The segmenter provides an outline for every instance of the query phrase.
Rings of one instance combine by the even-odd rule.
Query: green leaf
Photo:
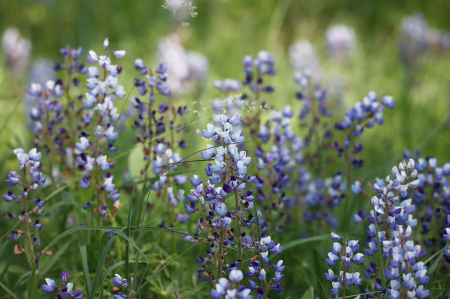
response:
[[[5,266],[2,273],[1,273],[0,277],[0,281],[2,281],[5,274],[6,274],[9,267],[17,255],[15,254],[10,254],[10,257],[7,264]],[[21,245],[23,244],[25,240],[23,238],[19,243],[19,245]]]
[[[12,117],[18,109],[23,101],[17,100],[13,108],[10,112],[6,118],[4,118],[4,121],[1,127],[0,128],[0,135],[1,135],[7,126]]]
[[[0,286],[4,288],[14,299],[18,299],[18,297],[7,287],[2,283],[0,281]]]
[[[102,281],[104,281],[111,272],[115,269],[125,264],[125,261],[122,261],[118,262],[109,267],[108,269],[103,272],[102,277]],[[129,263],[134,263],[137,261],[133,260],[129,260]],[[141,263],[147,263],[147,261],[138,261]]]
[[[324,293],[324,295],[325,293],[328,299],[329,296],[329,292],[327,292],[323,286],[323,285],[319,277],[317,276],[316,276],[319,282]]]
[[[125,228],[110,227],[96,226],[80,226],[68,230],[56,237],[46,248],[40,258],[43,256],[46,251],[47,251],[53,246],[60,240],[65,237],[71,234],[81,230],[105,230],[114,231],[114,233],[120,236],[128,241],[134,247],[148,260],[146,256],[141,250],[133,241],[120,231],[121,230],[125,230]]]
[[[62,201],[55,204],[53,204],[49,207],[47,207],[44,211],[39,217],[38,219],[42,219],[44,217],[49,213],[54,210],[60,207],[60,206],[69,205],[73,205],[77,206],[80,210],[83,210],[81,204],[76,202],[72,200],[65,200],[67,201]],[[54,192],[48,197],[46,199],[50,198],[52,194],[54,195],[59,192],[58,190]],[[66,187],[70,185],[71,184],[67,185],[66,185],[60,188],[61,189],[60,191]]]
[[[428,273],[426,274],[430,275],[432,274],[440,262],[444,254],[443,250],[442,252],[441,250],[439,255],[434,262],[428,271]]]
[[[90,299],[94,299],[96,293],[98,288],[100,279],[101,279],[103,266],[107,255],[110,248],[114,241],[117,236],[115,235],[111,237],[104,249],[99,262],[93,282],[91,291],[88,298]]]
[[[87,252],[86,245],[81,245],[83,246],[79,246],[82,261],[82,265],[84,273],[86,288],[87,292],[86,297],[89,297],[89,295],[91,291],[91,283],[89,273],[88,261],[87,256]]]
[[[56,190],[46,197],[43,201],[46,201],[53,197],[53,196],[57,194],[72,184],[76,182],[74,181],[71,182],[67,184],[62,186]],[[44,212],[45,214],[45,209]]]
[[[196,246],[198,243],[189,248],[185,251],[173,259],[158,271],[152,275],[149,279],[147,279],[145,283],[140,286],[137,290],[138,293],[151,279],[162,271],[176,260],[185,253],[187,252]]]
[[[379,232],[377,222],[378,222],[376,218],[373,224],[375,224],[376,232],[377,251],[378,260],[379,262],[379,266],[381,267],[381,271],[382,275],[381,275],[382,289],[385,289],[386,287],[385,277],[384,272],[383,260],[382,259],[381,242],[379,238]],[[375,215],[375,218],[377,217]]]
[[[301,299],[314,299],[313,295],[314,293],[314,288],[311,286],[303,295]]]
[[[283,250],[285,250],[292,247],[297,246],[301,244],[307,243],[315,241],[318,241],[330,239],[330,234],[325,234],[323,235],[322,235],[306,238],[299,239],[291,241],[288,242],[283,245]]]
[[[28,299],[38,299],[37,288],[36,269],[35,267],[31,274],[28,285]]]
[[[9,240],[6,240],[3,244],[0,250],[0,256],[1,254],[5,248],[8,244]]]
[[[428,263],[435,257],[439,254],[442,253],[445,248],[445,247],[443,248],[439,251],[437,252],[425,261],[424,264],[425,265]]]
[[[69,246],[72,243],[73,239],[65,243],[59,248],[58,249],[54,255],[53,253],[52,258],[51,258],[45,261],[39,269],[38,276],[40,278],[44,276],[54,265],[59,259],[62,255],[66,254],[66,251]]]

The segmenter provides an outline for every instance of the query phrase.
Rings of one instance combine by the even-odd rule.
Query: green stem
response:
[[[347,222],[347,213],[349,206],[349,199],[351,191],[351,169],[352,167],[348,151],[347,147],[344,151],[345,157],[347,164],[347,171],[346,194],[344,202],[344,206],[343,217],[341,223],[341,230],[343,227],[344,229]]]
[[[69,125],[71,132],[70,141],[70,145],[73,149],[75,146],[75,140],[74,140],[78,135],[72,119],[70,103],[71,103],[70,90],[72,79],[72,73],[70,69],[71,64],[72,66],[72,60],[73,62],[71,51],[69,51],[69,65],[67,69],[68,73],[68,81],[65,87],[65,92],[67,101],[67,105],[65,113],[69,123]],[[71,170],[70,168],[70,172],[74,177],[75,180],[76,178],[76,173],[74,167],[72,166]],[[76,155],[74,151],[72,151],[72,163],[75,163],[76,159]]]
[[[27,201],[25,197],[24,199],[22,199],[23,208],[25,212],[25,215],[24,224],[26,236],[29,247],[29,253],[31,260],[32,265],[33,265],[35,258],[33,251],[33,246],[31,236],[29,229],[28,222],[29,217],[27,214]],[[23,167],[23,184],[26,189],[26,177],[27,171],[26,164],[24,164]]]
[[[234,191],[235,197],[236,213],[236,217],[237,235],[238,255],[239,260],[242,260],[242,253],[241,234],[241,230],[239,214],[239,201],[238,197],[237,188],[235,188]],[[239,268],[241,268],[242,264],[242,262],[240,262],[240,264]],[[239,286],[239,282],[237,286],[238,288]]]
[[[115,239],[117,254],[118,252],[118,261],[120,262],[122,261],[122,257],[121,252],[122,252],[121,247],[120,239],[121,238],[117,237]],[[110,222],[112,227],[116,227],[115,219],[111,214],[111,213],[108,208],[107,211],[107,216]]]
[[[222,259],[221,257],[223,253],[223,249],[224,233],[224,224],[220,218],[221,224],[221,228],[219,241],[220,241],[219,247],[218,262],[218,277],[219,279],[222,278]]]
[[[268,293],[268,289],[269,283],[266,282],[266,280],[264,280],[265,289],[264,294],[264,299],[267,299]]]

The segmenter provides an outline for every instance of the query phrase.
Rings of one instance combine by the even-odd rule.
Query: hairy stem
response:
[[[29,222],[28,224],[29,217],[27,213],[27,200],[23,198],[22,202],[23,208],[25,212],[25,215],[24,224],[26,236],[29,247],[29,253],[31,260],[32,265],[33,265],[35,258],[33,251],[33,246],[30,232],[29,227]],[[23,167],[24,168],[23,173],[23,184],[26,189],[26,175],[27,173],[26,162]]]
[[[121,251],[122,253],[121,248],[120,238],[118,237],[116,237],[115,240],[117,253],[118,255],[118,261],[121,262],[122,260]],[[116,225],[115,218],[114,218],[108,208],[107,211],[107,216],[110,222],[112,227],[116,227]]]
[[[219,248],[218,261],[219,259],[218,266],[218,277],[219,279],[222,278],[222,258],[223,250],[224,232],[224,224],[220,218],[221,224],[221,228],[219,242],[220,240]]]
[[[48,153],[49,167],[49,174],[52,181],[51,187],[52,185],[52,191],[56,190],[55,189],[56,184],[55,179],[53,173],[53,162],[51,154],[51,144],[49,127],[50,121],[50,114],[47,107],[46,112],[46,140]]]
[[[70,145],[72,149],[75,147],[75,139],[77,135],[77,132],[73,122],[70,108],[71,101],[70,90],[72,79],[72,72],[70,68],[70,65],[72,65],[72,55],[70,50],[69,53],[69,67],[67,68],[68,74],[68,81],[65,87],[65,91],[67,102],[67,106],[65,111],[66,117],[68,120],[71,132],[70,137]],[[73,163],[75,163],[76,157],[75,153],[76,152],[72,151],[72,159]],[[70,173],[75,176],[74,177],[76,180],[76,175],[73,167],[70,169]]]
[[[238,257],[241,261],[242,260],[242,256],[241,231],[240,221],[239,214],[239,201],[238,197],[237,188],[234,188],[235,200],[236,212],[236,216],[237,236],[238,253]],[[240,264],[239,268],[241,268],[242,264],[242,262],[240,262]],[[239,288],[239,284],[238,282],[238,286]]]
[[[350,157],[348,152],[348,148],[347,147],[344,151],[345,157],[347,164],[347,174],[346,191],[346,195],[344,201],[344,206],[343,217],[341,221],[341,229],[344,228],[347,222],[347,214],[349,206],[349,199],[351,191],[351,169],[352,167]]]

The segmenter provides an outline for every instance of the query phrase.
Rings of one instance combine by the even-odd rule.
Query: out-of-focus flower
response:
[[[303,39],[298,42],[289,48],[289,54],[292,66],[298,71],[305,73],[313,74],[314,78],[318,81],[320,81],[323,75],[322,68],[319,61],[316,48],[306,39]]]
[[[28,74],[28,87],[33,83],[41,84],[40,85],[45,87],[46,82],[50,80],[50,81],[54,81],[55,73],[54,75],[53,62],[48,59],[38,59],[32,63],[31,68]],[[38,107],[39,103],[39,97],[32,96],[27,93],[24,99],[26,108],[25,109],[25,114],[27,117],[31,114],[31,110]]]
[[[209,63],[207,58],[201,53],[185,50],[181,43],[180,38],[176,33],[162,39],[159,46],[159,60],[167,69],[167,73],[170,79],[166,84],[173,94],[189,93],[194,91],[199,82],[202,82],[205,78],[209,68]]]
[[[403,62],[408,68],[417,68],[419,64],[418,58],[427,53],[439,54],[448,51],[450,48],[450,33],[433,28],[428,27],[426,20],[423,14],[419,13],[403,18],[401,26],[400,52]]]
[[[449,50],[450,48],[450,33],[445,31],[443,31],[436,29],[432,28],[427,31],[427,41],[429,48],[432,53],[437,53],[437,54],[445,52]]]
[[[356,42],[356,37],[355,30],[351,27],[342,24],[338,24],[332,26],[327,29],[326,34],[326,38],[330,56],[334,59],[340,61],[344,60],[348,58],[353,54]]]
[[[14,27],[10,27],[4,32],[2,36],[2,44],[6,57],[9,69],[13,77],[19,77],[24,75],[28,66],[29,58],[31,49],[31,45],[30,41],[22,37],[18,29]]]

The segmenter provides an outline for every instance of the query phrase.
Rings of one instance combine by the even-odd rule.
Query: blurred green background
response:
[[[292,0],[240,1],[200,0],[196,2],[198,16],[190,21],[190,26],[182,27],[179,20],[173,20],[170,13],[162,8],[163,1],[56,1],[52,0],[32,1],[0,1],[0,32],[11,26],[17,27],[23,36],[30,39],[32,46],[31,59],[44,58],[60,60],[59,49],[68,44],[98,51],[104,38],[109,37],[112,49],[126,49],[128,55],[120,62],[125,69],[121,82],[129,90],[135,73],[131,69],[135,58],[149,58],[155,64],[157,60],[157,43],[159,39],[173,32],[179,34],[185,48],[203,53],[210,61],[209,77],[200,99],[207,102],[218,95],[211,84],[214,79],[234,78],[243,79],[241,60],[246,54],[255,55],[260,50],[265,49],[275,54],[278,75],[272,81],[278,92],[263,99],[270,104],[276,102],[278,106],[289,104],[299,107],[292,96],[296,88],[291,81],[293,73],[287,53],[289,46],[301,39],[308,39],[316,46],[325,73],[337,74],[344,77],[347,83],[344,100],[347,106],[359,100],[371,90],[377,91],[380,95],[391,94],[398,103],[398,109],[386,118],[386,127],[363,137],[374,145],[367,148],[377,158],[375,164],[383,164],[395,152],[397,156],[405,148],[422,148],[428,154],[442,158],[446,155],[448,126],[444,122],[449,112],[450,58],[448,53],[441,55],[426,55],[423,59],[422,69],[417,74],[419,84],[411,84],[406,69],[401,63],[398,47],[402,17],[418,12],[424,13],[429,26],[450,32],[450,22],[448,18],[450,1],[296,1]],[[355,55],[346,64],[336,64],[328,59],[325,37],[327,26],[341,23],[355,28],[357,39]],[[15,89],[18,80],[9,78],[6,68],[2,67],[0,78],[1,105],[0,118],[4,120],[15,104],[12,98],[20,99],[26,88],[24,84]],[[2,138],[9,140],[18,138],[25,140],[24,124],[9,123]],[[187,102],[198,99],[196,95],[181,97]],[[16,116],[21,118],[20,108]]]
[[[191,101],[201,101],[206,104],[219,94],[212,86],[213,80],[228,78],[243,79],[242,59],[246,54],[255,55],[260,50],[267,50],[275,54],[277,76],[270,79],[277,92],[263,96],[263,100],[278,109],[290,104],[297,113],[302,105],[294,97],[297,87],[292,80],[294,72],[289,61],[288,48],[301,39],[308,39],[317,49],[324,73],[341,75],[348,84],[344,93],[342,111],[335,111],[338,120],[349,106],[360,100],[372,89],[380,95],[391,94],[397,102],[396,110],[385,112],[385,124],[367,132],[360,140],[366,146],[363,155],[366,166],[355,173],[366,180],[386,175],[386,171],[401,159],[404,148],[420,149],[423,154],[437,157],[440,165],[448,161],[449,135],[450,53],[424,55],[421,59],[422,64],[412,80],[410,71],[402,64],[398,48],[402,18],[417,12],[423,13],[430,26],[450,32],[450,1],[378,0],[358,1],[312,0],[307,1],[281,0],[248,1],[242,0],[196,0],[198,16],[190,21],[190,26],[184,27],[161,7],[164,1],[107,1],[79,0],[67,1],[45,0],[40,1],[0,0],[0,33],[12,26],[17,27],[22,35],[32,41],[31,61],[42,57],[60,61],[59,49],[68,44],[74,48],[80,46],[87,50],[100,50],[104,37],[109,37],[111,49],[126,49],[128,55],[119,62],[125,69],[119,80],[129,92],[135,75],[133,64],[135,58],[149,58],[150,65],[157,63],[157,44],[160,38],[175,32],[180,36],[184,47],[204,54],[210,61],[209,75],[202,92],[178,97],[178,101],[191,105]],[[7,69],[6,58],[0,61],[0,156],[2,160],[0,174],[3,178],[9,170],[17,165],[11,151],[15,147],[29,148],[32,135],[26,125],[24,96],[27,86],[27,78],[12,78]],[[355,55],[344,63],[336,63],[329,59],[326,45],[325,32],[328,27],[339,23],[354,27],[357,39]],[[295,269],[286,273],[290,275],[287,291],[280,298],[295,297],[297,285],[303,291],[307,288],[308,265],[293,251],[290,256],[296,263]],[[120,141],[120,153],[132,147],[126,138]],[[191,133],[191,141],[202,140]],[[121,170],[133,166],[121,164]],[[192,147],[185,152],[194,152]],[[300,284],[289,284],[293,281]]]

